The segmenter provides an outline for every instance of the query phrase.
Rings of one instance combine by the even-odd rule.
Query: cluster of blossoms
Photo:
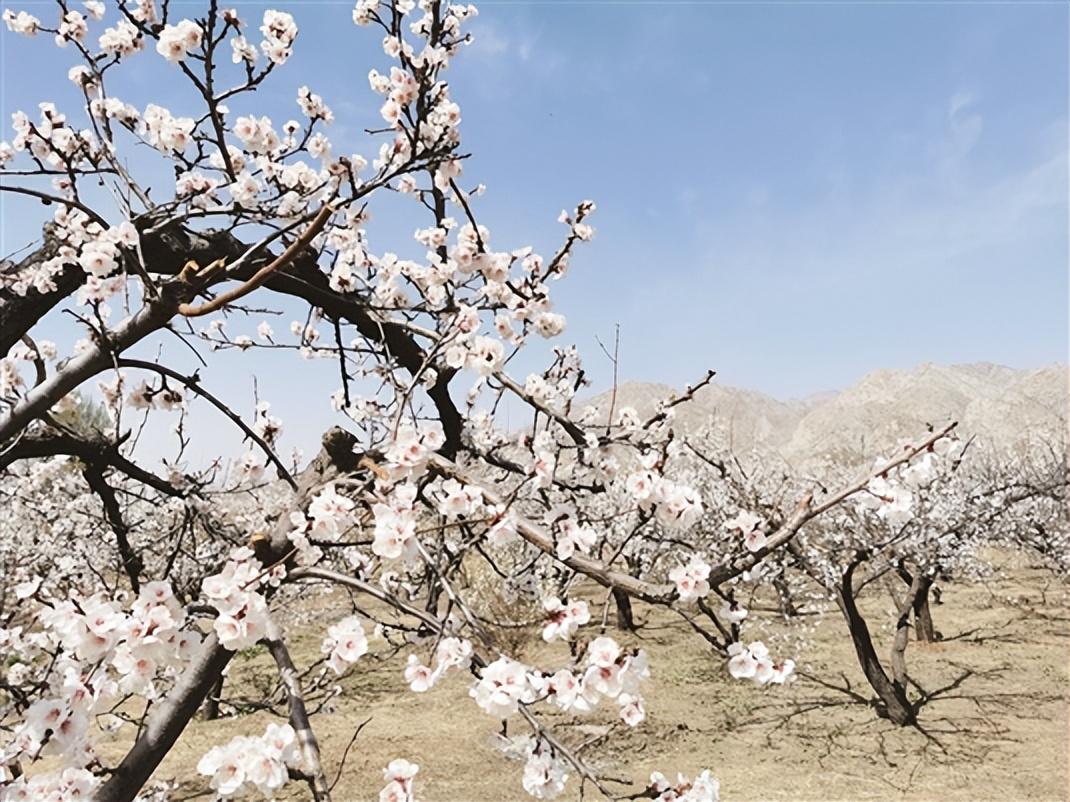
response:
[[[720,789],[719,782],[711,776],[709,770],[705,770],[692,780],[679,773],[675,783],[670,782],[660,771],[652,773],[650,779],[650,789],[653,802],[717,802],[720,798]]]
[[[419,771],[419,766],[404,759],[399,758],[391,761],[383,771],[384,779],[386,783],[379,795],[379,802],[418,802],[415,795],[413,778]]]
[[[589,554],[597,539],[597,532],[591,527],[579,522],[575,516],[575,510],[565,507],[550,510],[546,517],[551,526],[556,545],[555,554],[560,560],[566,560],[572,557],[577,551],[584,554]]]
[[[444,440],[441,430],[434,428],[422,431],[411,425],[402,425],[398,429],[384,455],[386,462],[395,469],[399,477],[418,475],[422,473],[430,456],[443,444]]]
[[[219,642],[227,649],[235,651],[253,646],[266,636],[268,624],[268,609],[266,599],[256,590],[264,583],[278,582],[286,570],[280,565],[267,572],[251,550],[245,547],[233,549],[221,573],[209,576],[202,582],[202,592],[208,603],[216,609],[218,614],[213,623]]]
[[[14,12],[9,8],[5,8],[2,17],[8,29],[13,32],[29,36],[35,36],[41,27],[39,19],[24,11]]]
[[[170,411],[180,407],[184,398],[181,392],[169,386],[153,387],[145,381],[141,381],[128,395],[126,401],[131,408],[138,409],[158,409]]]
[[[725,600],[722,605],[721,612],[721,616],[733,624],[738,624],[745,620],[749,611],[735,600]]]
[[[729,657],[728,668],[731,675],[738,679],[750,679],[757,685],[764,685],[768,683],[783,684],[793,676],[795,664],[793,660],[788,659],[775,663],[770,657],[767,647],[761,641],[755,641],[745,648],[742,643],[736,642],[729,645],[728,650]]]
[[[211,748],[197,763],[197,772],[210,778],[210,786],[220,798],[229,798],[255,792],[271,798],[289,780],[288,768],[300,768],[302,762],[293,728],[288,724],[270,723],[261,737],[239,736],[225,744]]]
[[[372,552],[385,559],[393,559],[404,558],[407,563],[415,560],[418,555],[418,542],[415,537],[416,529],[416,512],[414,507],[417,491],[416,485],[406,482],[395,486],[389,494],[386,502],[377,502],[372,507],[375,522]]]
[[[143,48],[143,39],[137,27],[126,19],[120,19],[114,27],[105,29],[99,38],[98,43],[101,50],[106,54],[118,57],[129,56]]]
[[[298,29],[293,17],[289,13],[268,9],[263,16],[263,21],[260,30],[264,38],[261,44],[261,49],[269,60],[275,64],[282,64],[292,55],[292,47],[298,33]]]
[[[517,712],[521,703],[530,704],[538,698],[538,690],[527,667],[518,661],[503,656],[481,669],[480,678],[470,689],[470,695],[484,712],[497,718],[507,718]]]
[[[171,62],[176,63],[184,60],[190,52],[202,46],[203,32],[200,26],[196,22],[184,19],[173,25],[165,25],[159,36],[156,49],[159,54]]]
[[[93,229],[95,224],[91,223],[86,228],[86,233],[93,238],[83,242],[78,260],[86,274],[98,278],[104,278],[114,271],[117,266],[119,249],[137,247],[138,235],[131,224],[127,222],[106,230]]]
[[[547,488],[552,485],[556,466],[556,459],[553,438],[548,432],[544,431],[538,434],[532,439],[531,448],[533,460],[531,469],[537,486],[541,488]]]
[[[197,123],[192,118],[184,117],[178,118],[173,116],[168,109],[149,103],[142,118],[142,129],[150,144],[162,153],[180,153],[184,152],[192,140],[192,135]]]
[[[16,296],[25,296],[30,289],[40,292],[56,291],[56,278],[68,264],[79,264],[79,249],[83,244],[100,236],[100,226],[81,210],[71,210],[61,205],[54,214],[55,233],[60,243],[57,254],[23,271],[14,270],[0,276],[0,285],[10,289]],[[87,274],[86,286],[77,295],[80,303],[104,301],[123,285],[123,278],[102,279],[86,270]],[[122,241],[118,230],[103,239],[113,245]],[[99,249],[108,252],[107,246]],[[115,267],[114,261],[108,271]]]
[[[269,155],[278,150],[282,147],[282,141],[274,128],[269,117],[241,116],[234,121],[233,134],[239,139],[247,152],[258,155]]]
[[[912,491],[928,487],[937,477],[941,461],[953,464],[962,454],[963,446],[960,441],[946,437],[936,441],[930,450],[923,451],[891,473],[885,472],[871,479],[859,497],[859,504],[865,509],[872,510],[891,527],[902,527],[914,518],[915,497]],[[876,467],[881,467],[879,460]]]
[[[29,777],[24,776],[14,779],[5,775],[5,769],[0,766],[0,801],[5,802],[66,802],[70,800],[87,800],[92,798],[94,792],[100,785],[100,779],[85,768],[71,767],[59,771],[39,773]]]
[[[742,534],[746,548],[751,552],[756,552],[765,547],[768,541],[764,528],[764,519],[746,510],[740,510],[736,516],[724,523],[724,528],[730,531],[736,531]]]
[[[472,661],[473,649],[470,641],[451,636],[442,638],[435,648],[433,668],[423,665],[416,655],[410,655],[404,675],[406,681],[414,692],[420,693],[428,691],[451,670],[468,668]]]
[[[578,674],[564,667],[551,675],[533,671],[519,662],[503,656],[482,669],[479,680],[470,688],[470,694],[483,711],[498,718],[507,718],[518,711],[519,707],[544,699],[564,711],[586,713],[593,709],[603,697],[616,701],[621,719],[629,726],[636,726],[646,717],[639,689],[641,681],[649,677],[648,661],[644,651],[627,652],[611,638],[603,636],[593,640],[587,647],[584,664]]]
[[[90,740],[93,718],[106,715],[124,694],[136,694],[152,700],[161,697],[160,679],[177,676],[202,640],[197,631],[184,629],[186,614],[166,582],[145,583],[128,611],[101,593],[62,600],[48,599],[39,576],[18,584],[14,589],[16,599],[42,599],[36,618],[44,630],[27,633],[20,627],[0,631],[0,649],[8,664],[6,683],[14,688],[37,680],[36,658],[48,658],[47,693],[28,706],[21,723],[0,752],[0,772],[24,755],[60,757],[68,770],[82,768],[96,758]],[[79,771],[67,771],[33,780],[42,787],[80,787],[87,779]],[[87,672],[83,666],[96,664],[100,668]],[[25,790],[38,785],[23,785]]]
[[[686,529],[694,525],[702,516],[703,506],[699,494],[691,488],[673,481],[654,472],[653,467],[658,455],[643,455],[644,469],[629,475],[624,481],[625,488],[632,499],[644,510],[654,508],[658,521],[664,526]]]
[[[875,510],[878,516],[892,526],[900,526],[905,524],[913,518],[913,510],[914,498],[909,489],[895,481],[884,477],[876,477],[867,484],[866,491],[860,498],[859,503],[863,508]]]
[[[0,164],[14,159],[17,153],[27,151],[35,159],[51,169],[75,168],[87,161],[91,162],[99,158],[99,144],[94,133],[87,129],[79,131],[68,125],[66,116],[58,111],[52,102],[39,103],[40,116],[37,123],[33,123],[23,111],[12,113],[12,125],[15,135],[10,144],[4,143],[0,150]],[[70,190],[69,182],[58,179],[53,185],[65,192]]]
[[[565,761],[555,754],[553,748],[544,740],[529,739],[530,744],[522,777],[522,784],[526,792],[537,799],[553,799],[563,792],[569,775]]]
[[[39,290],[55,287],[54,278],[66,264],[76,263],[81,266],[89,282],[97,282],[97,286],[119,267],[122,251],[131,251],[137,247],[139,240],[138,233],[132,223],[125,221],[113,226],[105,227],[82,211],[64,208],[58,209],[53,218],[56,234],[61,243],[56,256],[41,265],[40,270],[34,278],[34,287]],[[23,277],[14,286],[15,291],[24,294],[29,287]],[[82,297],[83,302],[104,299],[88,291]]]
[[[14,398],[25,384],[23,377],[19,369],[19,363],[20,359],[16,356],[8,356],[0,360],[0,397],[7,399]],[[34,356],[26,349],[27,359],[32,360]]]
[[[265,468],[262,455],[249,448],[238,461],[238,469],[240,480],[248,483],[255,484],[263,479],[265,472]]]
[[[292,512],[290,518],[293,528],[289,534],[289,538],[297,551],[298,563],[308,565],[317,562],[322,556],[322,549],[312,543],[312,539],[331,542],[338,540],[339,536],[353,524],[354,520],[352,512],[356,504],[350,499],[337,493],[333,484],[329,484],[314,496],[308,507],[307,514],[297,510]]]
[[[282,420],[270,413],[271,404],[265,401],[259,401],[256,408],[256,416],[253,426],[254,432],[265,441],[267,445],[274,446],[282,433]]]
[[[357,616],[349,616],[328,627],[327,635],[321,646],[321,652],[327,655],[327,664],[335,673],[340,675],[368,651],[368,643],[362,624]]]
[[[438,509],[449,521],[471,517],[478,514],[484,507],[483,493],[480,488],[470,485],[463,484],[454,479],[449,479],[444,481],[439,489],[440,497]]]
[[[707,580],[711,570],[710,566],[697,555],[692,555],[687,564],[678,566],[670,570],[669,578],[675,585],[681,602],[688,602],[703,598],[710,592],[710,586]]]
[[[586,624],[591,620],[587,602],[580,600],[562,602],[558,597],[551,597],[544,600],[543,607],[546,614],[546,621],[543,627],[542,634],[543,641],[550,642],[556,639],[570,641],[580,626]]]
[[[484,335],[476,335],[470,339],[466,339],[456,342],[447,349],[444,361],[447,366],[456,369],[466,368],[475,372],[482,376],[489,376],[500,370],[504,363],[504,347],[501,341]]]
[[[46,340],[40,340],[32,349],[26,343],[19,343],[12,348],[6,357],[0,358],[0,399],[9,399],[14,397],[25,384],[20,368],[24,363],[33,363],[40,359],[52,362],[57,358],[58,354],[56,346],[53,342]]]

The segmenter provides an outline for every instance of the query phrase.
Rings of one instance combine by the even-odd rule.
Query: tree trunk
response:
[[[636,631],[636,626],[634,620],[630,596],[626,593],[618,588],[613,588],[612,593],[616,608],[616,624],[618,629],[627,632],[632,632]]]
[[[902,580],[910,587],[910,592],[914,593],[913,600],[913,605],[916,639],[920,642],[933,642],[937,639],[932,619],[929,602],[930,588],[934,591],[939,604],[939,590],[932,587],[934,579],[925,571],[918,569],[917,583],[915,586],[915,576],[910,573],[903,561],[900,561],[896,567],[897,573]]]
[[[204,705],[205,720],[216,720],[219,716],[219,708],[225,677],[224,673],[220,675],[210,691]]]
[[[190,720],[211,692],[234,654],[219,643],[214,632],[206,637],[199,650],[169,693],[154,707],[140,736],[94,797],[94,802],[131,802],[173,746]],[[353,435],[338,427],[332,427],[323,436],[321,450],[301,475],[292,509],[301,509],[317,490],[344,473],[357,470],[361,456],[354,449],[356,441]],[[284,515],[276,524],[270,539],[256,539],[251,543],[262,564],[269,565],[283,558],[290,550],[288,517]]]
[[[439,599],[442,593],[442,587],[440,582],[436,579],[431,582],[428,592],[427,601],[424,608],[433,615],[438,616]]]
[[[95,802],[129,802],[133,800],[181,734],[186,725],[200,706],[234,653],[222,647],[213,634],[206,638],[199,653],[190,664],[174,688],[154,709],[141,735],[108,780],[98,791],[94,798]]]
[[[876,653],[868,626],[856,607],[852,586],[852,575],[857,563],[852,563],[845,573],[841,583],[836,589],[836,601],[847,622],[860,666],[868,682],[882,703],[887,717],[900,726],[912,725],[916,719],[915,710],[906,695],[905,688],[900,683],[892,681],[884,670]]]
[[[792,600],[789,587],[783,572],[780,572],[774,577],[772,584],[778,595],[778,602],[781,614],[786,619],[797,617],[799,613]]]
[[[932,619],[929,601],[929,594],[932,583],[932,579],[924,578],[920,584],[919,590],[913,604],[916,639],[920,642],[935,642],[937,638]]]

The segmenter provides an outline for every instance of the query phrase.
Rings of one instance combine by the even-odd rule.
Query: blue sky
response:
[[[471,143],[489,175],[510,175],[511,215],[524,222],[574,192],[599,199],[599,237],[570,278],[569,311],[597,310],[571,331],[581,342],[621,320],[626,375],[680,384],[702,363],[719,370],[722,380],[787,396],[848,384],[869,369],[936,361],[992,360],[1025,367],[1065,358],[1067,329],[1067,7],[1063,5],[648,5],[492,6],[479,18],[490,35],[458,74],[474,82],[475,114],[467,114]],[[527,153],[527,166],[516,165],[513,148]]]
[[[495,247],[554,251],[561,233],[556,214],[586,197],[597,201],[596,240],[578,253],[568,278],[555,288],[557,305],[571,320],[564,339],[582,347],[597,390],[609,383],[609,366],[595,343],[621,325],[623,378],[681,385],[714,367],[722,382],[786,397],[846,386],[874,368],[907,368],[921,362],[994,361],[1025,368],[1066,360],[1068,323],[1067,7],[1064,3],[734,4],[485,2],[473,27],[476,42],[459,56],[447,77],[463,114],[467,182],[488,184],[477,214],[491,228]],[[258,107],[280,122],[297,115],[295,89],[306,82],[335,109],[335,147],[374,154],[362,129],[376,123],[379,99],[366,88],[367,69],[386,66],[376,33],[350,25],[348,4],[286,4],[301,28],[294,58],[273,78]],[[3,31],[4,117],[45,97],[74,101],[65,73],[74,55]],[[146,52],[123,99],[182,105],[175,69]],[[370,230],[373,249],[405,251],[419,221],[384,206]],[[2,196],[5,252],[25,244],[41,208]],[[243,4],[242,16],[258,19],[261,5]],[[52,7],[12,4],[50,18]]]

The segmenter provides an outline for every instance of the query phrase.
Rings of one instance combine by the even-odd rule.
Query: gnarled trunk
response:
[[[858,610],[853,593],[852,578],[857,561],[849,566],[836,590],[836,601],[847,622],[860,666],[868,682],[880,700],[889,719],[901,726],[913,725],[916,720],[916,713],[906,694],[905,684],[888,677],[877,655],[867,623]]]

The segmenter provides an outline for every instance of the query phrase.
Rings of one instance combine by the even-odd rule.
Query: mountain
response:
[[[801,400],[781,401],[754,391],[713,384],[698,392],[691,403],[677,407],[676,429],[689,434],[713,422],[728,435],[738,451],[755,447],[777,451],[796,462],[831,454],[848,453],[874,456],[885,453],[902,439],[915,437],[924,432],[927,424],[939,425],[957,419],[961,436],[974,436],[998,447],[1008,447],[1031,436],[1064,437],[1067,425],[1069,373],[1066,365],[1054,365],[1035,370],[1020,370],[989,363],[942,365],[926,363],[907,371],[875,370],[843,391],[823,393]],[[617,388],[615,407],[634,406],[643,418],[650,415],[658,401],[678,393],[673,388],[661,384],[627,383]],[[608,410],[611,394],[606,392],[590,401],[600,410]]]

